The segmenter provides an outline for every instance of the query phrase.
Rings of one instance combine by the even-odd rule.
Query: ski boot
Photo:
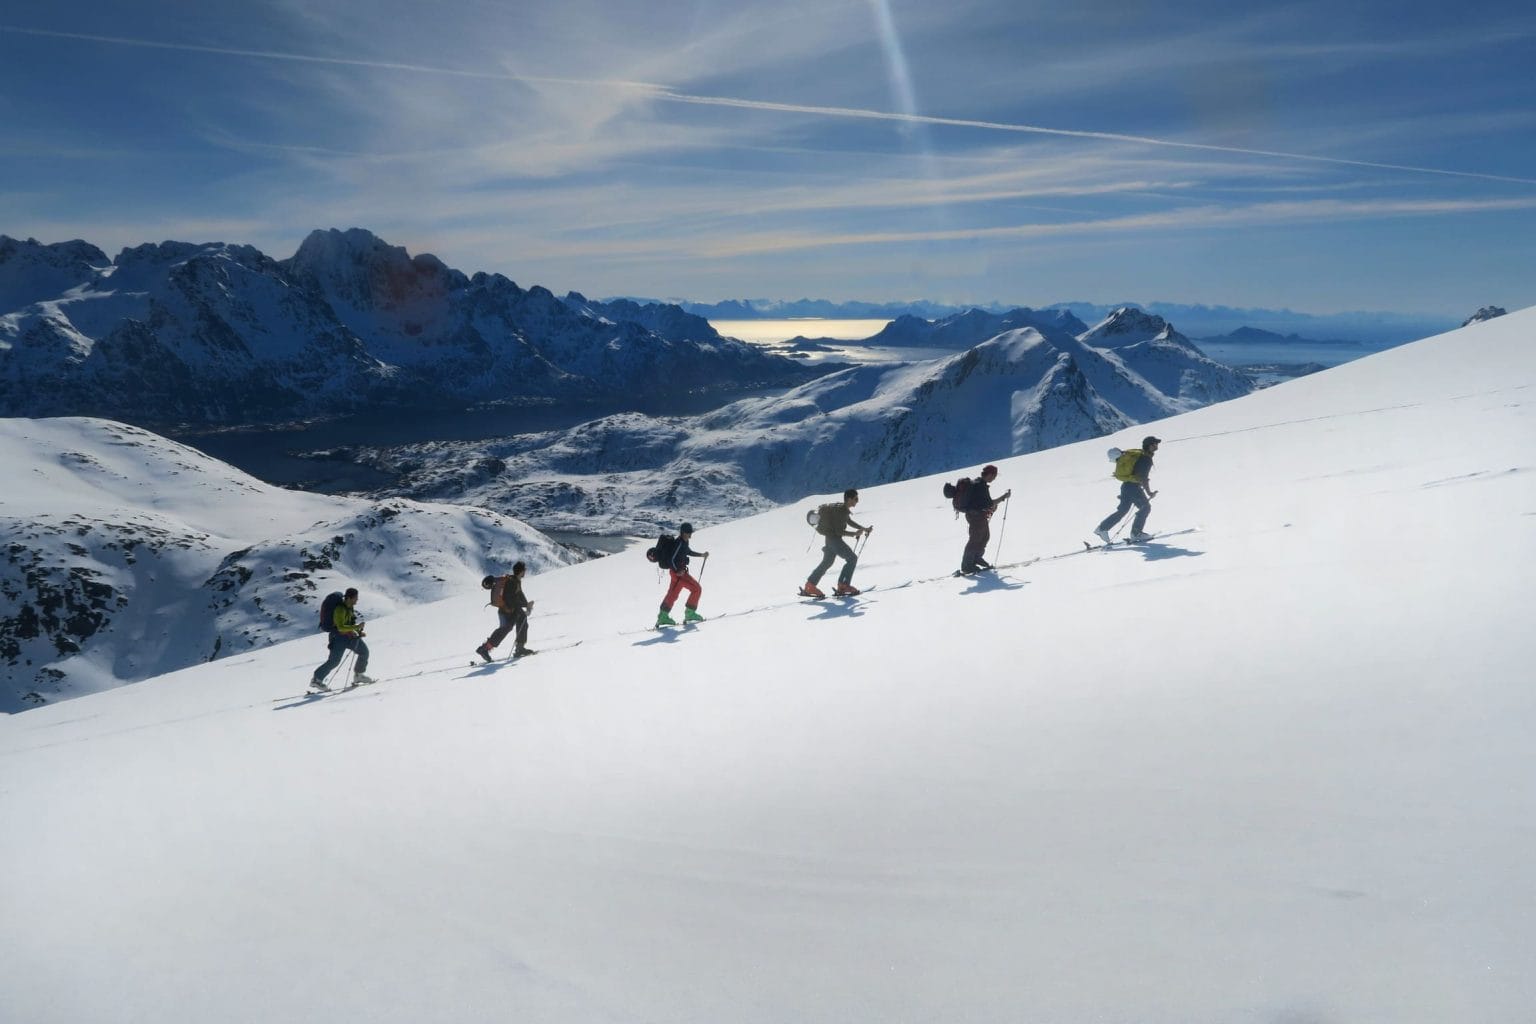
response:
[[[528,647],[516,647],[513,653],[513,658],[519,658],[535,654],[538,652]]]
[[[353,687],[373,684],[376,680],[362,672],[359,672],[354,675],[351,686]]]
[[[316,678],[312,678],[309,685],[310,690],[316,693],[321,693],[330,692],[330,687],[325,683],[323,679]]]
[[[656,628],[667,626],[675,626],[679,624],[670,616],[669,612],[664,610],[659,613],[656,622]]]
[[[1106,546],[1113,543],[1112,539],[1106,528],[1098,527],[1093,531],[1094,535],[1100,539]]]
[[[685,607],[684,624],[691,623],[701,622],[705,619],[693,608],[689,607]]]
[[[475,653],[481,657],[487,664],[493,660],[489,650],[486,645],[483,644],[475,649]]]
[[[799,596],[816,599],[821,599],[826,597],[825,593],[820,590],[818,586],[808,581],[799,589]]]
[[[851,596],[858,596],[861,592],[850,584],[839,583],[835,588],[834,595],[842,597]]]
[[[1143,532],[1138,531],[1131,534],[1127,540],[1131,543],[1144,543],[1151,540],[1153,535]]]

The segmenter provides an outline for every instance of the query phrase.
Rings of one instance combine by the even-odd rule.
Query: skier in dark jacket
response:
[[[701,594],[701,584],[688,571],[689,557],[701,557],[707,559],[709,553],[692,550],[689,543],[694,529],[690,523],[684,522],[679,526],[677,542],[669,558],[661,564],[670,572],[670,585],[661,603],[656,627],[678,625],[670,616],[670,610],[681,592],[687,589],[689,596],[685,604],[684,623],[703,621],[697,610]]]
[[[490,591],[490,604],[498,610],[499,626],[476,651],[487,663],[492,660],[491,652],[515,628],[516,633],[513,657],[520,657],[537,653],[526,646],[528,634],[528,614],[534,603],[526,598],[522,589],[522,581],[527,565],[522,561],[516,561],[511,574],[498,577],[487,575],[482,581],[483,589]]]
[[[978,478],[974,479],[967,489],[965,500],[965,514],[968,525],[968,540],[963,552],[960,573],[968,574],[993,567],[983,557],[990,540],[990,520],[998,505],[1011,498],[1011,490],[994,500],[990,493],[990,484],[998,475],[998,467],[989,464],[983,468]]]
[[[1115,511],[1105,518],[1093,532],[1106,544],[1113,543],[1109,532],[1125,515],[1133,505],[1137,508],[1128,540],[1136,544],[1151,538],[1143,529],[1150,512],[1150,499],[1158,492],[1149,490],[1149,479],[1153,466],[1153,458],[1160,444],[1160,440],[1152,435],[1143,439],[1140,456],[1136,459],[1129,475],[1131,479],[1122,481],[1119,504]]]
[[[364,673],[369,659],[369,650],[363,639],[364,633],[363,622],[355,616],[354,609],[360,594],[356,588],[348,588],[332,614],[332,622],[327,629],[328,641],[328,659],[312,673],[310,687],[317,691],[327,691],[326,677],[338,666],[349,650],[356,653],[352,686],[369,684],[374,681]]]
[[[823,557],[800,590],[800,596],[816,598],[826,597],[817,584],[837,558],[842,557],[845,563],[840,573],[834,593],[839,596],[855,596],[861,592],[852,586],[851,581],[857,562],[857,555],[843,538],[869,534],[873,527],[863,527],[851,519],[851,511],[859,499],[858,490],[850,488],[844,492],[844,502],[825,504],[819,507],[816,530],[824,536]]]

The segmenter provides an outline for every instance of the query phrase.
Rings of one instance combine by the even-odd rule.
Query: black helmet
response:
[[[514,573],[525,572],[527,567],[525,562],[521,560],[514,563],[513,570]]]
[[[1160,439],[1154,436],[1149,435],[1143,439],[1142,446],[1144,449],[1160,445]]]
[[[490,590],[494,586],[495,580],[495,576],[487,575],[482,580],[481,585],[483,589]]]
[[[691,523],[685,522],[680,525],[678,533],[682,534],[690,534],[694,531]]]

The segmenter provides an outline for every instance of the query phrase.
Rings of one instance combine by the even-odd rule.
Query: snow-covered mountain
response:
[[[379,407],[446,408],[518,398],[581,400],[619,396],[654,396],[804,381],[814,374],[802,364],[714,334],[707,324],[677,309],[594,304],[574,293],[563,301],[541,287],[525,290],[498,274],[463,275],[427,253],[413,256],[361,229],[313,231],[290,260],[276,261],[247,246],[169,242],[126,249],[113,261],[82,241],[49,245],[0,237],[0,414],[34,416],[87,414],[146,424],[253,423]]]
[[[530,576],[534,659],[471,669],[466,660],[495,621],[474,592],[371,619],[376,686],[313,701],[297,697],[324,644],[314,636],[0,721],[0,938],[6,1018],[36,1024],[88,1021],[657,1022],[1035,1021],[1218,1024],[1521,1022],[1536,1004],[1536,872],[1529,850],[1536,795],[1530,614],[1536,545],[1536,310],[1526,310],[1107,438],[998,461],[1012,500],[992,523],[998,574],[953,579],[964,535],[931,477],[865,489],[856,518],[874,526],[856,574],[864,599],[803,604],[792,593],[816,558],[804,503],[701,531],[704,625],[660,634],[647,629],[662,587],[638,551]],[[1080,541],[1116,498],[1104,450],[1150,431],[1164,439],[1154,474],[1153,545],[1084,553]]]
[[[1208,359],[1160,319],[1124,309],[1078,338],[1048,325],[1016,326],[968,350],[944,359],[898,365],[865,365],[838,371],[774,397],[743,400],[702,416],[660,418],[634,414],[606,417],[568,430],[487,441],[439,442],[353,452],[355,458],[394,475],[400,483],[384,492],[425,500],[466,501],[506,511],[544,529],[641,534],[682,514],[702,523],[722,522],[815,493],[906,479],[950,467],[1056,447],[1251,392],[1248,378]],[[952,330],[974,330],[980,312],[957,318]]]
[[[365,606],[379,613],[438,599],[462,587],[463,579],[520,558],[545,569],[574,562],[575,556],[525,525],[481,509],[393,500],[378,502],[323,497],[269,487],[205,455],[135,427],[96,419],[0,420],[0,473],[10,482],[0,512],[0,670],[0,713],[100,690],[314,632],[319,599],[332,590],[355,584],[367,594]]]
[[[1005,332],[1023,327],[1035,327],[1045,331],[1055,331],[1078,335],[1087,330],[1087,326],[1067,310],[1048,309],[1038,311],[1021,307],[1001,314],[974,308],[935,320],[910,315],[899,316],[869,340],[869,344],[888,347],[914,347],[966,349]]]

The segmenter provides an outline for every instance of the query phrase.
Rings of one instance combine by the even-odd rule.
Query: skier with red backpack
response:
[[[1148,484],[1154,456],[1160,445],[1160,439],[1148,435],[1143,441],[1141,449],[1131,449],[1121,452],[1111,448],[1111,454],[1115,461],[1114,478],[1121,481],[1120,498],[1118,508],[1103,520],[1093,532],[1107,545],[1113,543],[1109,530],[1113,528],[1133,506],[1137,508],[1128,542],[1141,543],[1151,538],[1143,529],[1150,512],[1151,499],[1157,492],[1149,490]]]
[[[815,528],[824,538],[823,557],[799,591],[800,596],[820,599],[827,595],[818,588],[819,581],[838,557],[845,561],[833,593],[837,596],[856,596],[861,592],[852,586],[851,581],[857,562],[857,554],[843,538],[865,535],[872,531],[872,527],[863,527],[851,519],[851,511],[859,499],[858,490],[851,488],[844,492],[844,501],[824,504],[816,510]]]
[[[513,657],[517,658],[538,653],[526,646],[528,634],[528,614],[534,603],[526,598],[522,589],[522,580],[526,570],[526,563],[520,560],[514,564],[512,573],[498,577],[487,575],[482,580],[482,588],[490,592],[490,604],[498,610],[499,626],[475,652],[486,662],[492,661],[491,651],[515,629],[516,633]]]

